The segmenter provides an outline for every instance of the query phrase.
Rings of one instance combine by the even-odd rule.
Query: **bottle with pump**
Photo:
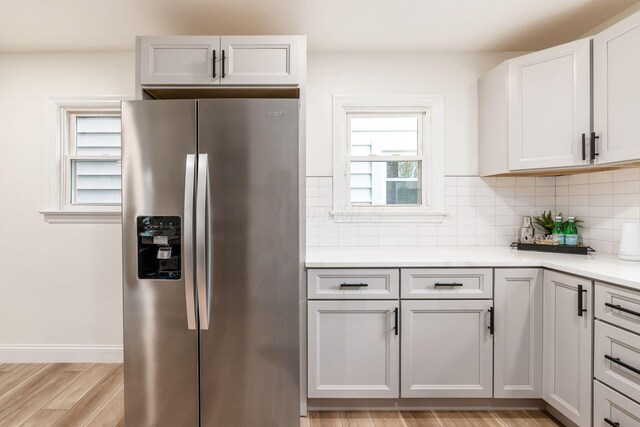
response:
[[[556,216],[555,218],[555,222],[552,231],[552,237],[553,241],[557,244],[565,244],[565,240],[564,231],[562,223],[562,217],[560,216]]]
[[[565,244],[571,246],[578,246],[578,232],[574,217],[569,217],[568,222],[564,230]]]

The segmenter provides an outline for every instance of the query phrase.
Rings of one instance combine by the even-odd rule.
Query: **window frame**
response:
[[[440,95],[397,95],[375,96],[342,96],[334,95],[333,100],[333,209],[330,213],[336,222],[443,222],[447,213],[444,208],[444,97]],[[382,115],[386,113],[393,115],[411,114],[422,115],[423,119],[419,126],[422,137],[419,141],[418,156],[410,156],[414,162],[417,157],[422,163],[422,203],[418,205],[352,205],[350,195],[350,163],[353,159],[360,160],[362,156],[351,156],[350,137],[350,117],[356,115]],[[404,156],[375,156],[377,161],[386,160],[401,161],[405,160]]]
[[[72,122],[73,117],[88,115],[121,115],[121,101],[132,98],[121,96],[105,97],[77,99],[52,99],[50,109],[50,141],[47,156],[47,191],[46,208],[40,211],[48,223],[121,223],[122,208],[120,204],[72,204],[72,161],[77,160],[121,160],[121,156],[106,155],[102,156],[79,155],[75,154],[76,135],[72,134],[75,126]]]

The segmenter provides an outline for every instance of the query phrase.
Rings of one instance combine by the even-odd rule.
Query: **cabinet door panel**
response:
[[[545,271],[544,286],[543,379],[543,398],[552,406],[578,425],[589,425],[591,408],[592,352],[592,312],[591,307],[592,283],[584,279],[551,271]],[[582,298],[582,306],[586,311],[578,317],[579,299]],[[580,296],[579,285],[584,292]]]
[[[164,84],[205,85],[219,84],[219,64],[216,65],[216,77],[213,76],[213,67],[214,51],[218,62],[220,55],[220,36],[159,36],[157,37],[142,37],[140,43],[140,72],[141,84],[145,85]]]
[[[492,353],[493,341],[489,331],[489,309],[492,305],[492,301],[479,300],[475,301],[402,301],[402,332],[401,336],[402,354],[402,397],[492,397]]]
[[[582,133],[589,135],[590,129],[591,100],[590,81],[590,39],[585,39],[519,57],[509,61],[509,165],[511,170],[517,170],[576,166],[589,164],[588,155],[582,158]]]
[[[226,56],[225,67],[225,74],[221,81],[223,85],[293,85],[298,84],[298,60],[299,38],[294,36],[222,36],[221,41],[221,48]]]
[[[594,130],[599,136],[599,155],[597,159],[598,164],[603,164],[636,160],[640,159],[640,93],[640,48],[640,13],[636,13],[594,37]]]
[[[308,397],[315,398],[394,398],[399,395],[399,339],[395,332],[395,309],[399,308],[397,301],[309,301],[308,306]]]
[[[541,269],[495,269],[495,325],[494,398],[542,398],[542,321],[543,274]]]

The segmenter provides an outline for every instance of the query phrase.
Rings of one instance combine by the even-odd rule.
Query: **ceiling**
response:
[[[133,50],[134,35],[171,34],[308,34],[309,51],[405,52],[410,51],[524,51],[535,50],[571,40],[637,2],[637,0],[0,0],[0,52],[35,51]]]

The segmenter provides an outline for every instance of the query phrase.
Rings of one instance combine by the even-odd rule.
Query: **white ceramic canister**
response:
[[[621,237],[618,257],[623,260],[640,261],[640,223],[622,223]]]

